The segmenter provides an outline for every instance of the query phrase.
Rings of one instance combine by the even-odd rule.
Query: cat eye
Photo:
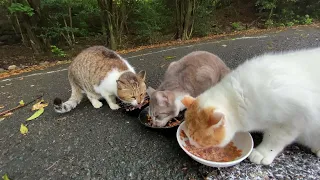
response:
[[[130,98],[135,99],[135,96],[133,96]]]

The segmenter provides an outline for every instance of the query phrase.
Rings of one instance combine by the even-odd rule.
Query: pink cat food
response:
[[[179,117],[178,118],[174,118],[169,121],[166,125],[165,127],[173,127],[179,125],[181,122],[182,121],[178,119]],[[152,119],[150,115],[147,115],[148,120],[147,124],[150,126],[153,126]]]
[[[241,150],[237,149],[237,147],[231,142],[226,146],[223,148],[214,147],[203,149],[205,148],[197,148],[194,146],[190,144],[189,140],[185,140],[186,146],[184,146],[188,152],[189,152],[196,156],[206,160],[217,162],[227,162],[235,160],[236,158],[241,156],[242,152]],[[182,130],[180,133],[180,138],[187,138],[187,137],[184,131]]]

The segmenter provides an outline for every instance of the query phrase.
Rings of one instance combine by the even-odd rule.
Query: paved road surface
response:
[[[110,111],[107,105],[100,109],[94,109],[90,103],[86,100],[70,113],[61,115],[54,113],[52,104],[46,108],[44,114],[29,124],[29,134],[23,137],[19,132],[20,124],[32,114],[26,107],[17,111],[10,117],[0,122],[0,175],[7,173],[12,179],[21,180],[33,180],[37,179],[46,180],[85,179],[83,180],[113,179],[202,179],[206,177],[213,179],[241,179],[320,179],[320,160],[307,149],[296,145],[289,146],[275,161],[271,166],[262,166],[252,164],[247,160],[234,167],[217,169],[204,166],[194,161],[185,154],[176,141],[174,132],[160,132],[148,129],[139,124],[136,117],[119,111]],[[320,46],[320,29],[312,27],[292,29],[283,32],[263,34],[251,37],[235,37],[215,41],[175,47],[146,50],[125,55],[131,64],[135,66],[137,70],[146,69],[147,73],[148,84],[155,87],[158,85],[168,64],[195,50],[204,50],[212,52],[220,56],[230,68],[235,68],[246,59],[270,51],[290,50]],[[46,92],[45,99],[51,103],[53,98],[58,96],[66,100],[70,94],[70,89],[67,78],[66,64],[41,71],[24,74],[4,80],[0,80],[1,91],[0,98],[0,103],[6,107],[13,107],[22,99],[26,102],[41,92]],[[259,134],[254,136],[257,145],[261,138]],[[165,56],[176,56],[175,59],[165,60]]]

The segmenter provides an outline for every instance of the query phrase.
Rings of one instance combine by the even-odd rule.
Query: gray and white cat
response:
[[[221,80],[224,76],[231,71],[219,57],[211,53],[204,51],[194,51],[181,58],[180,60],[171,63],[165,73],[163,82],[160,85],[156,90],[151,87],[148,87],[147,92],[150,97],[149,110],[149,114],[152,119],[153,126],[164,127],[170,119],[178,116],[180,111],[184,110],[185,106],[180,101],[185,95],[189,95],[193,97],[196,97],[209,88]]]

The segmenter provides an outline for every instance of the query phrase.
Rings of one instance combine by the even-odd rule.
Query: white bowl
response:
[[[232,161],[226,162],[218,162],[210,161],[206,160],[194,155],[186,150],[184,146],[186,145],[184,140],[180,140],[180,134],[181,130],[185,130],[185,122],[182,122],[179,127],[177,131],[176,136],[178,142],[181,148],[193,159],[198,162],[207,166],[214,167],[229,167],[238,164],[249,156],[252,151],[253,147],[253,140],[251,134],[247,132],[240,132],[236,133],[232,141],[237,148],[241,150],[242,150],[242,152],[241,156],[236,159]]]

